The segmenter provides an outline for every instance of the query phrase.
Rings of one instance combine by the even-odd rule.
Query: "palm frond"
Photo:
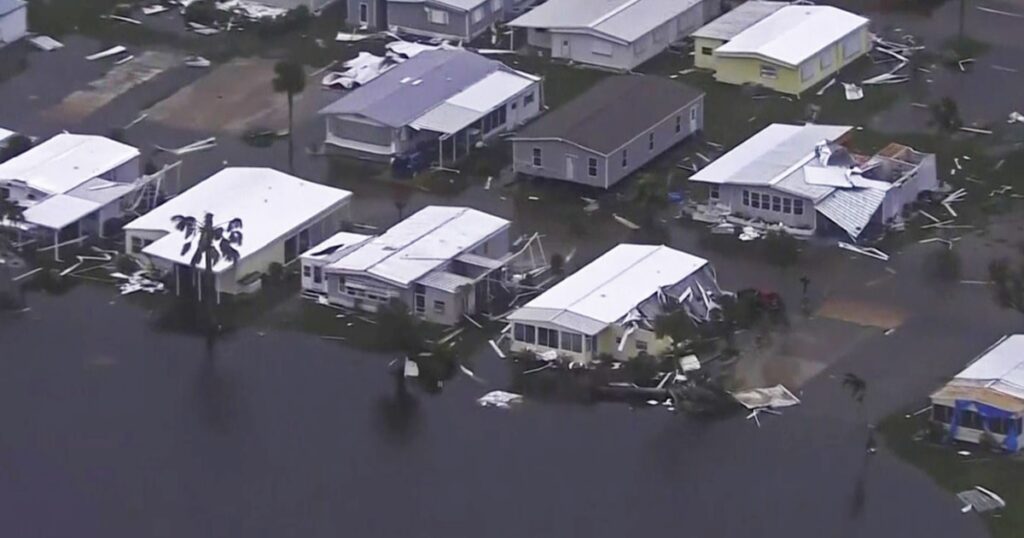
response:
[[[190,261],[190,265],[194,267],[199,267],[200,263],[203,261],[204,249],[200,248],[197,248],[193,256]]]
[[[171,216],[171,220],[174,224],[177,230],[185,233],[186,239],[189,239],[195,233],[197,226],[197,221],[194,217],[179,215]]]
[[[223,227],[217,227],[212,230],[211,235],[211,241],[220,241],[223,237],[225,231]]]
[[[243,221],[239,218],[235,218],[228,222],[227,229],[230,232],[234,231],[239,230],[243,227]]]
[[[216,247],[212,246],[207,250],[206,255],[209,258],[211,267],[217,265],[221,257],[219,252]]]
[[[189,251],[192,246],[192,242],[186,242],[183,246],[181,252],[181,256],[183,256]]]
[[[239,252],[232,246],[230,242],[226,240],[222,240],[219,244],[220,253],[222,254],[223,258],[233,264],[239,260],[240,256]]]
[[[237,231],[231,231],[228,236],[227,241],[235,245],[242,246],[243,236],[242,232],[235,230]]]

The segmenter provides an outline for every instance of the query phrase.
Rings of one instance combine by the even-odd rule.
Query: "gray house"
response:
[[[374,312],[396,299],[406,304],[414,315],[430,322],[447,325],[457,324],[467,315],[485,309],[489,301],[489,276],[502,269],[510,253],[509,221],[474,209],[463,207],[428,206],[395,225],[382,235],[367,239],[348,237],[346,245],[352,245],[323,269],[325,284],[324,288],[304,287],[307,292],[325,294],[328,302],[348,308]],[[329,250],[332,245],[325,244],[325,248],[315,247],[317,251]]]
[[[260,0],[259,4],[291,10],[299,7],[304,6],[314,13],[318,13],[337,0]]]
[[[788,233],[800,235],[838,231],[855,240],[871,225],[884,226],[900,221],[905,206],[916,201],[922,192],[939,190],[935,156],[918,152],[907,146],[891,144],[873,156],[857,155],[841,145],[852,128],[848,126],[772,124],[694,174],[689,180],[708,184],[708,204],[698,209],[695,219],[710,222],[725,221],[746,224],[781,224]]]
[[[511,0],[348,0],[348,23],[354,26],[377,30],[389,29],[397,32],[429,37],[469,41],[481,34],[494,24],[505,20],[508,9],[515,3]]]
[[[527,39],[530,46],[550,51],[551,57],[620,70],[630,70],[664,51],[671,44],[681,40],[721,13],[721,0],[549,0],[508,23],[512,27],[527,29]]]
[[[513,170],[518,173],[568,181],[600,188],[609,188],[660,154],[703,128],[703,92],[663,77],[635,75],[620,75],[606,78],[572,101],[529,125],[513,138]]]
[[[321,110],[326,119],[326,144],[360,158],[383,160],[419,151],[436,152],[438,165],[452,162],[466,155],[477,141],[488,139],[523,123],[540,113],[542,100],[540,78],[510,68],[502,63],[462,49],[425,51],[400,64]]]

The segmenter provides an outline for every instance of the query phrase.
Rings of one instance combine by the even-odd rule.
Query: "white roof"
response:
[[[592,335],[624,317],[637,306],[657,293],[659,289],[679,283],[706,265],[706,260],[666,246],[620,244],[511,314],[508,319],[515,321],[530,321],[551,323]]]
[[[723,155],[689,178],[694,181],[723,184],[735,184],[759,186],[773,185],[794,172],[812,159],[815,146],[822,141],[833,142],[852,130],[852,126],[772,124]]]
[[[350,232],[342,231],[335,234],[300,255],[301,258],[314,259],[337,259],[347,250],[371,238],[373,236]]]
[[[957,375],[950,384],[964,385],[987,388],[1020,399],[1024,399],[1024,335],[1017,334],[1005,337],[988,350]]]
[[[659,27],[702,2],[702,0],[549,0],[507,24],[510,26],[570,31],[593,31],[629,43]]]
[[[428,206],[390,228],[387,232],[364,243],[328,267],[329,271],[351,273],[365,273],[391,282],[400,286],[407,286],[428,273],[432,272],[464,252],[471,249],[509,225],[509,221],[472,208],[440,206]]]
[[[181,264],[190,264],[192,252],[181,254],[185,236],[176,230],[171,218],[176,215],[184,215],[202,219],[206,213],[212,213],[218,224],[237,218],[242,220],[243,243],[237,249],[243,259],[264,247],[297,231],[316,217],[345,206],[352,194],[348,191],[311,182],[268,168],[233,167],[224,169],[125,226],[126,230],[164,231],[168,234],[143,249],[143,253]],[[231,266],[223,259],[214,269],[219,272]]]
[[[59,230],[100,209],[103,205],[93,201],[62,194],[56,194],[25,209],[23,215],[25,221],[35,225],[55,230]]]
[[[15,134],[13,131],[0,127],[0,142],[4,141]]]
[[[754,24],[789,4],[788,2],[782,2],[755,0],[746,2],[715,19],[692,34],[695,38],[706,38],[727,41],[731,39]]]
[[[33,188],[51,194],[64,193],[90,180],[106,173],[139,156],[139,150],[131,146],[97,135],[84,135],[63,133],[55,136],[24,153],[0,164],[0,180],[21,180]]]
[[[840,40],[854,31],[868,24],[868,19],[830,6],[793,5],[782,8],[743,31],[715,51],[715,56],[757,56],[795,67],[817,54],[826,47]]]
[[[454,134],[475,122],[497,107],[537,82],[539,78],[519,72],[509,72],[500,70],[491,73],[472,85],[449,98],[410,123],[413,128],[448,134]]]

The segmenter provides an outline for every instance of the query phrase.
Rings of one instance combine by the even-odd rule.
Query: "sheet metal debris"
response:
[[[418,363],[406,357],[404,360],[403,376],[407,378],[418,378],[420,374],[420,371]]]
[[[476,401],[481,407],[493,407],[507,409],[515,405],[522,403],[523,399],[522,395],[499,390],[487,393]]]
[[[889,255],[874,247],[864,247],[840,241],[836,243],[839,248],[883,261],[889,261]]]
[[[1005,500],[992,491],[981,486],[976,486],[972,489],[957,493],[958,499],[965,504],[961,510],[962,513],[970,512],[972,509],[978,513],[982,513],[1004,508],[1006,504]]]
[[[64,47],[64,44],[46,35],[39,35],[28,39],[29,43],[40,50],[48,52],[60,49]]]
[[[178,148],[167,148],[157,145],[153,145],[156,149],[179,156],[199,151],[204,151],[216,147],[217,143],[215,137],[210,137]]]
[[[157,293],[163,293],[166,289],[162,282],[149,278],[148,273],[143,270],[130,275],[126,275],[116,272],[110,276],[125,281],[119,285],[120,295],[127,295],[141,291],[152,294]]]
[[[211,63],[209,60],[201,56],[188,56],[184,61],[184,65],[195,68],[203,68],[210,67]]]
[[[863,89],[855,84],[851,83],[847,83],[843,82],[842,85],[844,87],[846,99],[849,101],[854,101],[858,100],[863,99],[864,96]]]
[[[126,47],[119,45],[104,50],[85,57],[86,60],[92,61],[117,55],[123,53],[127,51]]]
[[[750,410],[762,408],[783,408],[798,405],[802,402],[797,397],[783,385],[779,384],[772,387],[765,387],[735,392],[729,392],[731,396],[744,407]]]
[[[141,10],[144,15],[150,16],[159,14],[170,10],[170,8],[164,5],[158,4],[149,6],[142,6]]]
[[[620,216],[617,214],[612,214],[613,218],[618,222],[624,226],[632,230],[639,230],[640,226],[633,222],[625,218]]]

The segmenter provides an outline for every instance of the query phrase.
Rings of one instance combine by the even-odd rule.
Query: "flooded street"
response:
[[[886,537],[981,538],[989,535],[982,518],[960,514],[958,499],[885,448],[866,456],[866,424],[925,406],[928,393],[1001,335],[1020,330],[1020,314],[997,307],[987,286],[937,281],[925,273],[936,244],[920,244],[910,229],[882,247],[893,259],[886,263],[808,241],[797,265],[784,269],[766,262],[750,243],[714,244],[704,225],[676,220],[677,207],[632,205],[630,181],[605,194],[535,180],[520,182],[471,170],[414,184],[390,181],[380,166],[310,154],[323,139],[325,125],[315,112],[340,96],[311,75],[296,106],[294,175],[354,191],[353,221],[384,229],[406,215],[430,204],[466,205],[510,219],[514,234],[539,232],[549,253],[573,254],[574,270],[620,242],[664,243],[711,260],[723,288],[776,290],[790,302],[789,322],[730,371],[744,386],[787,384],[803,401],[780,416],[762,415],[760,428],[742,413],[707,421],[653,407],[570,401],[528,382],[484,343],[463,359],[484,382],[459,374],[434,395],[415,387],[400,392],[387,367],[398,353],[378,353],[324,338],[323,326],[296,321],[318,316],[340,326],[331,313],[293,293],[265,310],[256,308],[211,347],[197,334],[170,330],[161,321],[174,297],[122,297],[113,284],[77,280],[67,293],[30,292],[27,312],[0,315],[0,535],[23,538],[442,536],[615,536],[671,533],[712,537]],[[285,97],[271,91],[268,72],[287,49],[236,57],[219,40],[205,46],[216,60],[212,69],[186,68],[179,60],[192,52],[168,40],[136,45],[136,65],[109,79],[110,63],[83,61],[84,56],[117,43],[66,34],[64,50],[41,54],[24,42],[0,52],[0,126],[44,138],[64,130],[107,135],[148,113],[123,136],[158,165],[170,160],[153,146],[175,148],[215,135],[217,148],[183,157],[182,189],[227,166],[271,166],[287,171],[288,150],[285,138],[259,148],[242,139],[250,129],[287,129]],[[849,121],[896,141],[985,146],[989,140],[939,133],[928,110],[910,105],[954,98],[965,123],[999,127],[993,142],[1004,153],[1019,151],[1024,125],[1006,126],[1007,114],[1024,108],[1024,20],[981,11],[969,3],[964,33],[985,45],[969,74],[938,65],[903,85],[866,87],[864,102],[843,102],[840,90],[802,102],[745,101],[731,110],[709,93],[707,139],[732,145],[773,121],[799,121],[810,103],[822,104],[822,121]],[[989,260],[1017,252],[1021,236],[1020,201],[1013,201],[956,236],[964,280],[986,279]],[[872,30],[914,35],[931,50],[959,31],[959,3],[939,1],[933,11],[897,10],[882,2],[834,2],[872,17]],[[688,141],[654,167],[674,192],[693,193],[673,161],[700,148]],[[525,404],[510,410],[480,408],[474,400],[497,389],[524,392]],[[862,413],[840,381],[850,371],[869,382]],[[650,225],[634,232],[612,218],[613,212],[650,217]],[[801,276],[809,276],[811,313],[800,314]],[[351,58],[358,49],[331,42],[323,54]],[[647,70],[678,69],[690,59],[675,55]],[[1024,13],[1022,2],[991,1],[991,8]],[[601,210],[584,214],[582,197],[598,198]],[[154,19],[157,27],[176,28],[169,13]],[[695,73],[687,83],[708,84],[711,76]],[[720,91],[731,100],[741,93],[732,87]],[[945,154],[939,169],[949,169],[953,154]]]

